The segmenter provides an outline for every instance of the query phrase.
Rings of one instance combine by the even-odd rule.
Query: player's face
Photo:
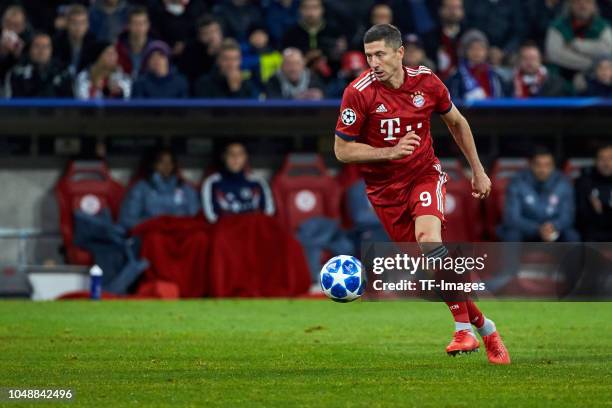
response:
[[[379,81],[385,82],[395,75],[398,71],[402,69],[402,61],[404,54],[404,48],[400,46],[398,49],[394,49],[386,44],[384,40],[380,40],[364,44],[364,49],[368,64],[373,71]]]
[[[553,157],[549,154],[544,154],[536,156],[532,159],[530,167],[536,179],[541,182],[548,180],[554,170],[554,166],[555,166]]]

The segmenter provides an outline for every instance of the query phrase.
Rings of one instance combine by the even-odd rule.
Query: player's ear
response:
[[[404,52],[405,50],[403,45],[401,45],[397,50],[397,51],[403,60]]]

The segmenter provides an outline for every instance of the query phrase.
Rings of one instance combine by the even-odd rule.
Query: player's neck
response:
[[[405,78],[405,72],[402,65],[402,67],[396,71],[397,72],[386,81],[382,82],[383,85],[390,88],[394,89],[398,89],[403,85]]]

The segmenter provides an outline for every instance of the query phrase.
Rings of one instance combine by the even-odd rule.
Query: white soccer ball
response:
[[[326,296],[335,301],[340,302],[350,302],[359,298],[364,292],[366,285],[366,276],[361,263],[356,257],[345,255],[339,255],[328,260],[322,268],[320,274],[320,281],[321,287]]]

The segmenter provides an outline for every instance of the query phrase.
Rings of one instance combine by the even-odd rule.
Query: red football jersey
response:
[[[407,186],[420,174],[439,162],[435,155],[430,132],[430,120],[433,112],[444,114],[450,111],[452,104],[448,90],[439,78],[429,69],[421,65],[416,69],[405,67],[405,79],[401,87],[397,89],[389,88],[381,84],[371,70],[364,72],[345,88],[335,134],[345,140],[364,143],[374,147],[389,147],[395,145],[408,131],[413,130],[422,140],[412,155],[399,160],[360,164],[359,166],[366,182],[368,195],[372,204],[382,206],[396,205],[407,200]]]

